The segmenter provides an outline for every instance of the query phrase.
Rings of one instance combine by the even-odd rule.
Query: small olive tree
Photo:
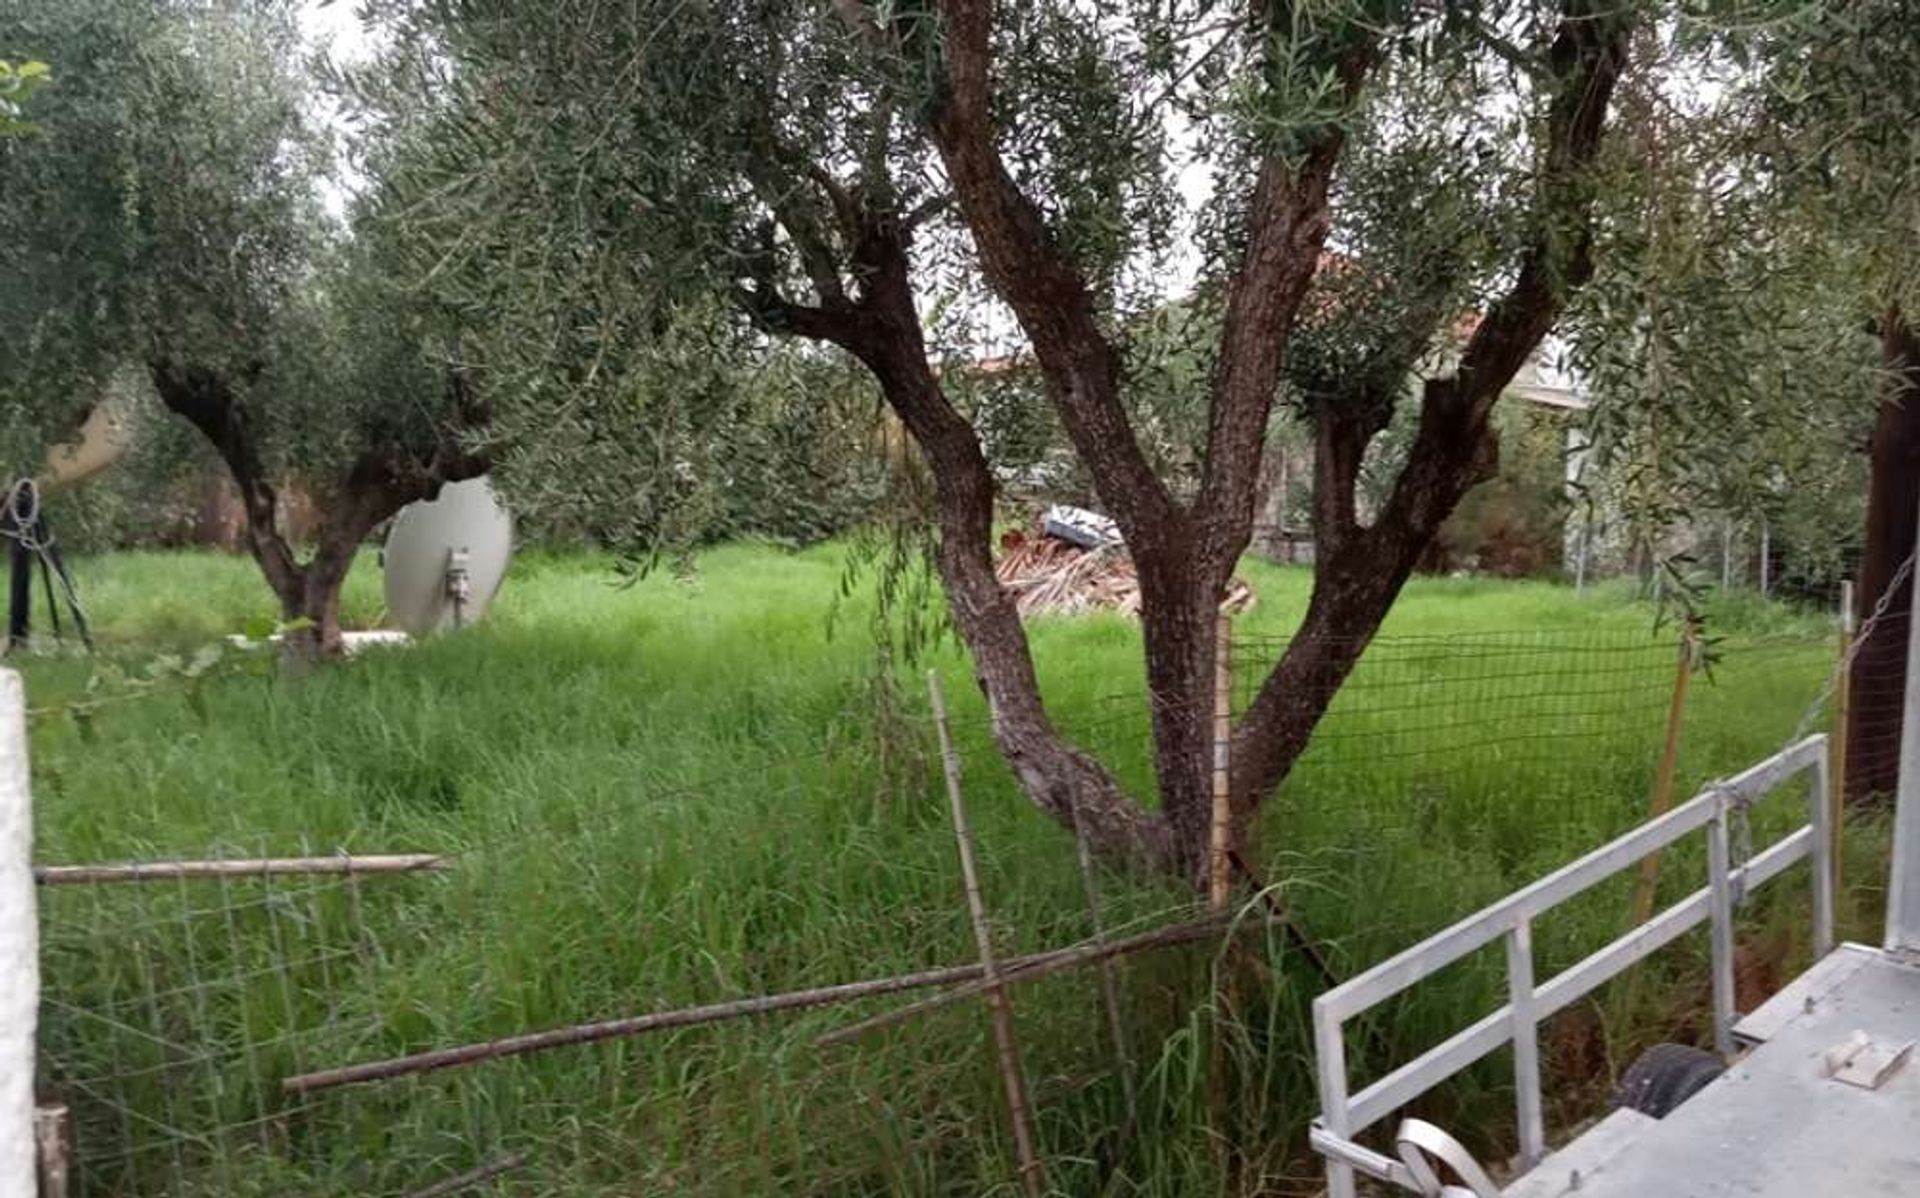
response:
[[[30,463],[37,444],[71,431],[117,369],[137,365],[164,411],[193,427],[218,454],[244,505],[249,548],[288,620],[310,627],[303,641],[324,654],[339,650],[339,591],[358,547],[372,529],[404,505],[485,467],[471,440],[486,414],[461,366],[452,320],[389,277],[378,237],[348,235],[320,212],[318,189],[326,148],[309,123],[309,86],[292,3],[81,0],[55,5],[7,0],[0,4],[0,43],[64,65],[62,84],[35,97],[36,135],[0,144],[10,197],[0,209],[0,318],[12,332],[0,350],[11,459]],[[281,483],[292,478],[312,492],[321,515],[313,546],[293,545],[282,528]]]

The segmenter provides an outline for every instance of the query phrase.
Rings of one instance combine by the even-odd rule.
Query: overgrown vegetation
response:
[[[485,628],[403,652],[376,653],[301,680],[232,675],[70,714],[91,666],[82,658],[27,659],[35,758],[42,863],[231,852],[447,850],[459,858],[443,878],[364,879],[356,889],[249,884],[47,893],[47,1082],[80,1110],[84,1193],[397,1193],[515,1148],[533,1154],[507,1190],[577,1194],[979,1194],[1011,1179],[981,1013],[964,1008],[832,1053],[809,1045],[848,1012],[822,1011],[561,1052],[329,1096],[292,1115],[276,1084],[286,1073],[576,1021],[966,960],[971,953],[950,836],[920,716],[884,746],[866,700],[868,641],[821,634],[842,573],[842,551],[733,547],[706,554],[691,582],[658,573],[622,590],[605,558],[528,555]],[[1670,635],[1619,591],[1584,600],[1546,584],[1416,579],[1264,826],[1262,863],[1342,970],[1361,966],[1622,830],[1643,814],[1672,662]],[[1203,1000],[1212,955],[1204,949],[1130,964],[1125,986],[1145,1109],[1129,1139],[1089,975],[1022,990],[1017,1003],[1048,1151],[1062,1192],[1179,1195],[1212,1192]],[[1006,952],[1069,944],[1088,934],[1069,842],[1032,810],[1002,770],[957,650],[935,652],[955,704],[988,895]],[[1722,661],[1697,690],[1682,763],[1685,788],[1779,747],[1814,696],[1832,654],[1823,621],[1745,602],[1721,612]],[[272,608],[242,561],[207,555],[124,555],[80,565],[108,654],[133,673],[160,646],[179,653]],[[1276,943],[1241,1011],[1235,1117],[1252,1163],[1284,1191],[1306,1177],[1297,1134],[1312,1109],[1303,1005],[1319,983]],[[1130,781],[1152,777],[1133,624],[1097,616],[1034,627],[1042,684],[1069,733],[1097,746]],[[1575,1008],[1548,1035],[1550,1065],[1575,1117],[1640,1041],[1699,1030],[1705,946],[1689,943],[1659,958],[1656,984]],[[1398,1055],[1436,1041],[1497,1002],[1498,973],[1469,963],[1390,1011],[1384,1029]],[[1747,970],[1790,969],[1804,951],[1804,881],[1751,909]],[[1256,656],[1300,620],[1310,575],[1248,563],[1261,602],[1236,630]],[[1508,1072],[1498,1056],[1435,1102],[1444,1122],[1500,1140]],[[1619,930],[1628,902],[1620,890],[1541,927],[1543,968],[1556,968]],[[1159,923],[1192,899],[1185,886],[1108,873],[1102,879],[1116,924]],[[1871,828],[1857,831],[1849,877],[1862,904],[1879,883]],[[378,617],[378,586],[363,562],[344,592],[349,624]],[[1670,894],[1695,884],[1698,856],[1668,861]],[[879,787],[881,753],[919,762]]]
[[[1070,825],[1104,853],[1116,920],[1155,922],[1189,906],[1213,827],[1217,608],[1259,525],[1312,535],[1313,573],[1245,566],[1262,605],[1238,624],[1227,834],[1345,972],[1621,831],[1643,812],[1674,656],[1671,631],[1624,592],[1411,577],[1417,566],[1538,571],[1560,553],[1562,428],[1502,402],[1559,335],[1601,403],[1584,418],[1601,504],[1648,567],[1700,510],[1764,521],[1818,591],[1861,543],[1860,604],[1879,603],[1913,537],[1920,371],[1914,292],[1914,25],[1894,0],[1251,5],[928,2],[390,0],[359,14],[379,49],[351,70],[310,62],[294,0],[0,0],[0,364],[0,456],[23,473],[117,386],[155,416],[117,482],[75,505],[76,525],[113,549],[173,512],[195,470],[228,475],[269,601],[223,558],[126,556],[91,563],[105,653],[31,661],[43,853],[60,858],[437,847],[458,857],[443,877],[50,894],[47,1085],[82,1110],[83,1189],[177,1193],[406,1192],[499,1150],[527,1148],[526,1186],[547,1193],[980,1193],[1008,1180],[975,1012],[960,1011],[834,1054],[810,1046],[827,1013],[559,1054],[289,1105],[276,1083],[292,1071],[567,1021],[952,960],[968,955],[913,663],[932,662],[954,696],[996,918],[1010,950],[1083,935]],[[1306,1113],[1304,1002],[1327,978],[1269,944],[1216,1020],[1205,950],[1132,963],[1127,988],[1145,1109],[1123,1119],[1086,978],[1056,980],[1021,998],[1048,1156],[1068,1193],[1289,1189]],[[541,544],[617,545],[627,555],[525,558],[497,620],[473,634],[292,679],[222,635],[279,619],[295,648],[343,653],[340,628],[379,617],[364,546],[400,506],[487,471]],[[1818,618],[1713,595],[1714,673],[1690,711],[1683,785],[1744,765],[1806,727],[1833,649]],[[992,570],[1008,502],[1077,498],[1115,519],[1140,583],[1139,621],[1022,622]],[[1569,1121],[1637,1039],[1690,1032],[1699,963],[1685,950],[1555,1024],[1549,1052]],[[1472,964],[1385,1012],[1355,1055],[1381,1067],[1492,1005],[1492,974]],[[1804,953],[1793,895],[1754,902],[1745,977],[1756,994]],[[1604,889],[1537,930],[1549,972],[1621,926],[1624,897]],[[1433,1102],[1498,1153],[1499,1061]],[[801,546],[877,523],[887,535],[799,552],[730,544],[691,572],[633,568],[739,537]],[[1882,637],[1859,659],[1855,698],[1892,693],[1903,642]],[[1856,703],[1855,737],[1885,743],[1892,706]],[[1878,828],[1865,824],[1856,899],[1871,906]],[[1223,1036],[1231,1094],[1204,1095]]]

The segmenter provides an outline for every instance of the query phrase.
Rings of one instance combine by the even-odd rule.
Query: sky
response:
[[[373,44],[356,12],[357,5],[349,0],[306,0],[299,12],[302,34],[313,50],[326,52],[337,65],[352,65],[366,61],[372,54]],[[328,213],[336,219],[344,218],[348,202],[362,180],[347,155],[335,157],[335,174],[323,183],[321,200]],[[338,133],[343,131],[344,123],[337,105],[323,98],[316,101],[315,112],[322,122]]]
[[[338,62],[362,61],[370,51],[370,44],[356,11],[356,6],[346,0],[307,0],[300,10],[301,25],[306,38],[317,49],[326,49]]]

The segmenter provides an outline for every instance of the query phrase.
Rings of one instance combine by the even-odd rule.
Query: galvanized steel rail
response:
[[[1412,1173],[1403,1162],[1358,1144],[1353,1137],[1504,1044],[1514,1044],[1520,1153],[1529,1168],[1546,1154],[1536,1025],[1702,922],[1710,922],[1715,1043],[1724,1056],[1734,1048],[1733,921],[1736,894],[1745,894],[1804,858],[1813,858],[1814,954],[1823,958],[1833,947],[1832,842],[1827,791],[1827,737],[1816,734],[1756,764],[1734,778],[1712,784],[1693,799],[1321,995],[1312,1005],[1322,1111],[1311,1131],[1312,1146],[1328,1159],[1328,1198],[1354,1198],[1356,1170],[1419,1193]],[[1350,1095],[1344,1023],[1497,939],[1505,939],[1509,1000],[1506,1005],[1385,1076]],[[1531,925],[1539,915],[1704,827],[1708,844],[1708,885],[1543,983],[1535,982]],[[1800,774],[1809,774],[1810,821],[1737,868],[1731,862],[1730,819],[1779,785]]]

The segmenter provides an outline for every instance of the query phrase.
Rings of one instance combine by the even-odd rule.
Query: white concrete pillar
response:
[[[35,1038],[39,1000],[38,939],[35,886],[32,873],[32,821],[23,684],[17,672],[0,668],[0,1198],[34,1198],[36,1189],[34,1124]]]

